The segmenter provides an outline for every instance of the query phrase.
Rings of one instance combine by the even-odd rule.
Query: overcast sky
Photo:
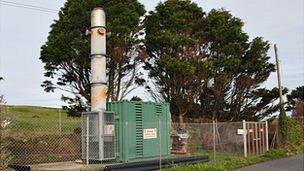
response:
[[[57,107],[63,104],[60,100],[62,92],[50,93],[45,93],[40,86],[41,82],[45,79],[43,75],[43,66],[39,59],[40,48],[46,41],[50,27],[54,19],[58,17],[56,13],[50,13],[20,8],[4,5],[2,0],[0,0],[0,76],[3,76],[5,80],[0,83],[0,93],[5,95],[8,104],[49,106]],[[272,45],[275,43],[279,46],[279,56],[281,61],[282,71],[282,79],[283,85],[291,89],[304,84],[304,0],[211,0],[195,0],[202,7],[204,11],[209,11],[213,8],[224,8],[232,12],[233,15],[242,19],[245,23],[244,31],[249,34],[251,39],[257,36],[261,36],[270,41]],[[7,0],[7,1],[32,5],[59,10],[63,5],[66,0]],[[152,10],[159,1],[147,0],[140,0],[145,6],[147,11]],[[277,85],[276,75],[273,73],[265,84],[266,88],[271,88]],[[272,47],[269,52],[272,62],[274,62],[274,52]],[[145,93],[138,96],[146,97]]]

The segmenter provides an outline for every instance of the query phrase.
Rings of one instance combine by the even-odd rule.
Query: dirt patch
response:
[[[32,137],[22,137],[24,138],[17,137],[12,137],[8,138],[8,147],[13,157],[12,163],[19,164],[28,164],[43,163],[69,161],[73,161],[77,159],[80,159],[81,155],[81,134],[77,134],[73,133],[74,134],[52,135],[47,135]]]

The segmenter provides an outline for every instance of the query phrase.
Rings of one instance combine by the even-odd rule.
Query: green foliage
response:
[[[272,149],[268,151],[263,155],[259,156],[251,156],[246,158],[242,157],[235,157],[231,156],[222,160],[215,162],[201,163],[203,164],[186,165],[176,166],[172,168],[166,169],[166,171],[190,171],[194,170],[199,171],[221,171],[232,170],[250,165],[252,165],[260,162],[264,162],[270,160],[281,158],[288,156],[286,150],[282,149]]]
[[[134,96],[129,100],[134,101],[142,101],[142,99],[141,98],[137,96]]]
[[[156,85],[159,95],[165,100],[170,102],[173,119],[182,116],[212,118],[222,121],[227,120],[240,120],[244,119],[253,120],[258,120],[278,110],[277,105],[271,105],[278,97],[277,89],[269,90],[258,87],[266,81],[271,72],[275,71],[275,65],[269,62],[269,56],[267,55],[270,45],[268,41],[264,41],[261,37],[257,37],[250,41],[248,35],[243,30],[243,23],[241,19],[233,16],[230,12],[223,9],[217,10],[213,9],[208,13],[203,12],[197,4],[190,1],[169,0],[158,4],[154,11],[150,12],[144,21],[144,25],[146,29],[145,43],[149,57],[146,62],[145,68],[149,71],[149,75]],[[147,89],[151,88],[148,84]]]
[[[288,119],[286,115],[286,113],[283,107],[283,105],[278,106],[280,107],[279,120],[279,127],[280,135],[279,133],[280,139],[280,143],[284,144],[285,142],[286,144],[288,129],[287,122],[288,124]]]
[[[262,156],[254,156],[246,158],[240,157],[232,157],[229,159],[223,161],[215,162],[209,162],[209,163],[190,165],[178,166],[165,170],[180,171],[188,171],[192,170],[203,171],[222,171],[231,170],[246,166],[261,162],[269,160],[269,158],[266,158]]]
[[[80,96],[76,94],[74,98],[63,96],[62,95],[61,100],[68,104],[68,106],[63,106],[63,109],[66,110],[68,115],[73,117],[77,117],[81,116],[81,113],[88,110],[85,109],[87,109],[87,105],[82,100]]]
[[[141,24],[145,11],[143,5],[136,0],[123,1],[119,0],[68,0],[59,13],[59,19],[52,24],[50,33],[47,42],[41,48],[41,54],[40,58],[45,65],[45,76],[49,78],[42,85],[46,91],[51,92],[57,89],[67,90],[73,93],[76,97],[63,97],[62,100],[68,103],[68,109],[79,115],[79,111],[83,111],[89,104],[90,94],[89,76],[90,78],[89,45],[88,38],[85,34],[85,30],[90,27],[90,10],[97,6],[104,6],[107,17],[107,28],[112,34],[107,43],[107,49],[110,57],[107,64],[109,80],[108,93],[108,100],[121,100],[138,85],[145,85],[149,92],[154,92],[153,97],[159,97],[163,100],[170,102],[173,119],[178,119],[182,122],[184,116],[192,117],[203,117],[207,119],[216,119],[220,121],[228,120],[233,121],[245,119],[250,120],[258,120],[278,110],[278,105],[273,105],[278,97],[275,89],[269,90],[260,87],[275,69],[274,64],[270,63],[267,53],[271,44],[259,37],[249,40],[249,36],[243,30],[243,23],[241,19],[233,16],[230,12],[223,9],[217,10],[213,9],[209,13],[205,13],[197,4],[189,0],[168,0],[157,5],[154,11],[149,12]],[[149,71],[149,80],[142,79],[142,73],[138,72],[140,64],[145,61],[145,69]],[[144,34],[146,39],[141,40]]]
[[[298,121],[302,123],[302,126],[304,126],[304,86],[300,86],[295,89],[291,91],[291,93],[287,95],[287,102],[286,111],[292,111],[292,117],[293,117],[298,120]]]
[[[200,44],[203,40],[202,24],[204,13],[201,8],[191,1],[169,0],[163,3],[159,3],[155,10],[149,13],[144,20],[144,24],[146,31],[145,43],[149,57],[146,62],[145,70],[146,68],[149,72],[149,76],[154,79],[156,85],[159,89],[159,93],[164,100],[170,102],[174,120],[179,116],[180,118],[179,122],[182,122],[182,118],[189,110],[193,108],[193,101],[198,100],[200,91],[203,85],[203,79],[206,74],[202,68],[206,66],[201,62],[203,58]]]
[[[280,105],[278,104],[274,104],[274,101],[279,98],[279,89],[275,87],[276,88],[274,88],[270,90],[263,88],[259,88],[253,91],[252,92],[249,97],[254,101],[258,101],[258,102],[251,105],[248,105],[248,107],[246,110],[247,116],[246,114],[243,118],[246,120],[259,120],[265,117],[270,115],[270,114],[274,113],[280,109]],[[287,88],[284,88],[282,92],[285,94],[288,92]],[[263,113],[259,113],[259,112],[262,109],[260,108],[264,109]],[[259,115],[255,115],[258,113],[260,114]]]
[[[268,160],[266,159],[262,156],[261,157],[257,156],[250,156],[252,157],[245,158],[241,157],[237,158],[233,158],[230,160],[228,160],[223,164],[226,169],[226,170],[230,170],[234,169],[239,168],[250,165],[261,162]]]
[[[304,143],[300,144],[302,145],[296,147],[297,154],[299,154],[304,153]]]
[[[134,82],[139,76],[137,71],[142,51],[140,47],[140,39],[139,39],[141,27],[139,26],[141,19],[145,12],[143,5],[136,0],[68,0],[59,13],[59,19],[54,21],[51,27],[47,41],[41,48],[40,60],[44,63],[45,75],[48,79],[43,82],[42,86],[46,92],[52,92],[56,89],[63,90],[75,94],[75,97],[67,97],[61,98],[70,105],[68,108],[74,111],[82,110],[89,105],[90,99],[90,61],[89,56],[90,54],[89,37],[85,35],[86,30],[90,28],[90,15],[91,11],[94,7],[101,6],[105,8],[107,20],[107,30],[113,34],[107,40],[107,50],[110,57],[107,64],[108,68],[109,83],[108,94],[109,99],[116,100],[123,97],[135,86]]]
[[[285,142],[289,143],[293,145],[297,146],[303,143],[304,143],[304,132],[303,128],[298,121],[292,118],[286,118],[285,125],[283,126],[287,127],[282,131],[287,131],[285,132],[284,133],[284,137],[282,138],[285,138]]]
[[[304,86],[300,86],[296,88],[297,89],[292,90],[290,94],[287,95],[288,103],[287,109],[288,111],[291,110],[295,109],[295,105],[300,102],[302,101],[303,103],[304,99]]]
[[[282,149],[272,149],[268,151],[267,151],[264,156],[267,158],[271,159],[275,159],[285,157],[287,156],[284,150]]]
[[[180,166],[174,167],[170,169],[165,169],[169,171],[171,170],[174,171],[195,171],[193,170],[200,171],[225,171],[226,169],[225,170],[224,166],[213,163],[211,164],[206,164],[190,165]]]

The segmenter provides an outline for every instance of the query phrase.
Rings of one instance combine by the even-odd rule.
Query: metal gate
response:
[[[246,158],[248,154],[249,155],[259,155],[263,154],[267,151],[269,150],[268,139],[268,126],[267,121],[263,122],[251,122],[243,121],[243,128],[245,133],[244,136],[244,154]]]

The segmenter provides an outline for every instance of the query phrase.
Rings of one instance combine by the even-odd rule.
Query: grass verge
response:
[[[251,156],[246,158],[244,157],[233,157],[227,158],[229,157],[222,158],[222,160],[213,161],[208,163],[197,164],[191,165],[186,165],[176,166],[172,168],[168,168],[164,170],[169,171],[224,171],[231,170],[251,165],[262,162],[269,161],[275,159],[286,157],[290,156],[288,150],[278,149],[271,149],[263,155],[259,156]],[[302,144],[302,145],[294,149],[296,150],[292,155],[298,154],[304,152],[304,144]]]

